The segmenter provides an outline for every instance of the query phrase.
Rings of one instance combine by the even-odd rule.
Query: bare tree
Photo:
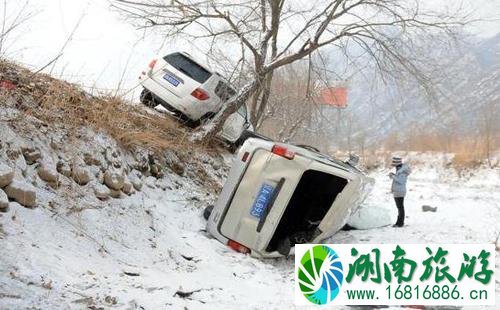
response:
[[[491,156],[492,158],[492,151],[496,149],[497,146],[495,142],[498,137],[500,118],[500,99],[497,94],[500,93],[500,89],[498,89],[498,84],[495,88],[490,89],[488,94],[485,94],[482,105],[479,110],[478,120],[480,137],[483,141],[482,142],[484,150],[484,156],[486,159],[489,166],[492,167]],[[497,76],[492,78],[498,78]]]
[[[34,16],[35,12],[29,8],[30,0],[25,0],[24,2],[18,1],[20,2],[13,5],[11,1],[9,4],[7,0],[3,0],[0,4],[0,15],[1,19],[0,24],[0,56],[5,56],[8,51],[9,44],[14,41],[13,36],[19,28]]]
[[[251,104],[252,116],[254,123],[265,109],[268,101],[271,82],[275,70],[308,56],[326,46],[330,46],[346,52],[350,46],[356,46],[372,57],[381,71],[392,73],[403,70],[409,72],[425,85],[426,78],[418,68],[418,62],[411,58],[412,38],[417,34],[428,36],[434,33],[447,33],[452,34],[454,27],[464,25],[465,21],[461,16],[461,8],[457,8],[457,12],[442,13],[421,8],[418,0],[338,0],[324,1],[266,0],[241,0],[235,1],[211,0],[112,0],[113,4],[142,27],[151,27],[163,29],[165,35],[174,38],[183,37],[206,42],[208,51],[212,45],[223,44],[237,40],[251,56],[251,76],[234,97],[227,101],[211,122],[207,123],[195,134],[194,139],[210,138],[220,130],[225,120],[250,98],[254,96]]]
[[[303,133],[303,128],[314,119],[316,107],[315,104],[308,95],[307,84],[308,84],[307,67],[300,63],[276,70],[274,77],[270,86],[266,90],[269,94],[267,99],[266,110],[261,112],[256,128],[261,130],[266,135],[280,141],[288,142],[294,139],[298,134]],[[254,104],[255,97],[256,93],[252,99],[252,104]]]
[[[311,61],[299,61],[278,69],[274,73],[271,85],[269,89],[269,96],[265,111],[261,114],[256,125],[257,130],[267,136],[279,141],[306,144],[320,148],[328,148],[331,144],[332,140],[328,137],[332,127],[338,123],[331,120],[331,113],[337,111],[336,107],[326,105],[319,102],[319,94],[326,82],[323,76],[314,70]]]

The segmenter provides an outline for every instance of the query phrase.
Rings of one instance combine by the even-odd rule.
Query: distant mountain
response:
[[[426,50],[420,51],[420,57],[429,57],[429,62],[438,63],[439,67],[423,68],[430,77],[431,90],[426,89],[412,77],[401,72],[401,78],[389,78],[384,80],[376,70],[364,72],[355,76],[350,80],[349,91],[349,106],[346,110],[326,112],[332,121],[330,129],[332,142],[338,148],[354,147],[375,145],[392,134],[396,133],[404,137],[409,131],[417,129],[423,132],[439,132],[454,131],[450,134],[468,134],[476,132],[479,124],[486,114],[500,125],[500,45],[500,34],[488,39],[472,38],[461,44],[457,50],[450,50],[448,46],[430,42]]]

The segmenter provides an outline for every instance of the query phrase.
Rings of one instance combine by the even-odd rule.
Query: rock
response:
[[[97,198],[101,200],[107,200],[111,195],[109,188],[108,188],[102,184],[98,183],[94,185],[94,193]]]
[[[20,149],[16,148],[8,148],[6,151],[6,155],[7,155],[9,159],[14,160],[16,160],[22,153]]]
[[[23,147],[22,150],[23,155],[26,161],[29,165],[31,165],[37,162],[41,157],[41,153],[37,149],[30,147]]]
[[[106,296],[104,300],[107,304],[112,305],[116,305],[117,303],[117,299],[116,297],[108,296],[110,295]]]
[[[52,149],[57,151],[61,149],[60,148],[59,144],[55,141],[54,142],[54,138],[51,138],[51,140],[49,144],[49,145]]]
[[[9,205],[9,201],[6,193],[1,189],[0,190],[0,212],[5,211],[8,209]]]
[[[2,188],[10,184],[12,181],[14,177],[14,170],[8,166],[4,164],[0,163],[0,188]]]
[[[19,156],[15,161],[15,167],[18,172],[14,174],[18,176],[20,174],[18,173],[19,171],[22,176],[22,177],[26,177],[28,169],[28,165],[24,157],[23,156]]]
[[[95,166],[99,166],[101,165],[101,161],[92,154],[90,153],[84,153],[83,160],[85,163],[86,164],[90,166],[94,165]]]
[[[132,172],[129,176],[129,179],[131,183],[135,189],[135,190],[140,191],[142,189],[143,183],[139,177],[133,173]]]
[[[169,166],[172,171],[177,174],[181,176],[185,174],[185,168],[183,164],[180,164],[183,162],[176,153],[172,152],[165,153],[165,157],[166,165]]]
[[[72,177],[75,182],[80,185],[85,185],[90,182],[91,178],[91,174],[89,170],[83,166],[75,165],[72,169]]]
[[[117,171],[107,170],[104,175],[104,184],[108,186],[111,189],[116,190],[120,190],[123,188],[125,179],[123,173]]]
[[[42,162],[38,168],[37,171],[39,177],[53,187],[57,187],[59,182],[59,175],[55,166],[52,164],[48,162]]]
[[[221,169],[222,165],[220,162],[216,161],[215,160],[212,164],[212,168],[216,171]]]
[[[178,163],[172,163],[170,166],[170,167],[174,173],[175,172],[177,175],[182,176],[183,176],[185,171],[185,167],[182,164]]]
[[[150,165],[150,171],[151,175],[157,178],[162,178],[164,175],[162,168],[159,164],[154,163]]]
[[[121,198],[122,192],[119,190],[110,189],[110,196],[114,198]]]
[[[435,212],[437,211],[437,207],[433,207],[428,205],[423,205],[422,207],[422,211],[425,212]]]
[[[61,174],[69,178],[71,178],[72,174],[72,170],[70,166],[66,163],[64,161],[60,160],[57,164],[56,167],[57,171]]]
[[[141,172],[142,174],[146,174],[149,173],[149,154],[147,151],[143,150],[139,150],[136,152],[134,152],[134,157],[135,161],[134,168]]]
[[[167,183],[166,183],[164,179],[158,179],[156,182],[156,187],[162,189],[163,191],[167,190],[168,186],[169,187]]]
[[[150,176],[146,178],[145,181],[146,186],[150,187],[151,188],[155,188],[156,186],[156,179],[154,177]]]
[[[5,188],[5,192],[8,197],[14,200],[23,206],[32,208],[36,206],[36,190],[34,186],[23,181],[14,180]]]
[[[99,183],[104,184],[104,173],[101,171],[100,170],[96,177],[96,179],[97,179]]]
[[[122,192],[129,196],[135,194],[136,192],[136,191],[132,184],[130,182],[131,188],[130,186],[130,190],[126,191],[123,190],[125,189],[122,189]]]
[[[122,166],[121,159],[119,155],[116,150],[114,150],[108,147],[105,151],[104,155],[107,162],[109,166],[111,166],[115,168],[119,168]]]
[[[125,194],[129,195],[133,194],[134,190],[134,187],[130,180],[126,177],[125,177],[122,190]]]

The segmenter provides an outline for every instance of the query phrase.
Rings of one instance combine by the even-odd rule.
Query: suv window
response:
[[[215,94],[220,98],[222,102],[224,102],[228,100],[237,93],[236,92],[236,91],[226,83],[222,81],[219,81],[215,89]]]
[[[212,74],[208,71],[195,62],[189,58],[179,53],[174,53],[164,57],[164,60],[174,67],[178,70],[184,73],[184,74],[200,83],[204,83]]]

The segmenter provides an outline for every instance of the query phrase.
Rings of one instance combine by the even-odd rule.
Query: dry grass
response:
[[[15,89],[7,91],[9,95],[15,98],[19,109],[26,113],[52,125],[61,125],[68,129],[76,129],[86,126],[93,128],[96,132],[103,132],[111,136],[126,149],[131,150],[138,146],[158,153],[167,149],[180,150],[194,150],[202,148],[206,151],[211,148],[190,142],[188,138],[191,131],[171,118],[128,103],[119,98],[110,96],[96,97],[89,95],[76,85],[53,78],[45,74],[32,72],[11,62],[0,60],[0,81],[10,81],[17,85]]]
[[[193,143],[189,139],[193,129],[184,126],[171,117],[141,106],[134,105],[114,96],[92,96],[84,91],[77,85],[53,78],[46,74],[32,72],[27,69],[10,62],[0,59],[0,82],[7,81],[15,83],[15,89],[8,90],[0,88],[0,95],[5,98],[0,99],[0,110],[12,97],[15,102],[15,107],[23,113],[12,122],[17,124],[17,128],[22,128],[27,116],[31,116],[45,124],[50,128],[62,129],[69,141],[82,141],[87,133],[84,129],[91,128],[94,132],[106,134],[115,140],[123,149],[133,153],[138,150],[147,150],[152,152],[160,165],[167,165],[175,171],[172,165],[178,165],[184,168],[189,167],[188,172],[194,171],[203,172],[196,177],[199,181],[205,183],[207,187],[216,191],[220,189],[219,182],[206,173],[203,164],[196,155],[207,154],[214,155],[220,151],[220,143],[212,141],[208,144]],[[175,153],[180,162],[172,164],[165,161],[167,151]]]
[[[385,150],[400,150],[420,152],[442,152],[454,154],[452,165],[456,168],[475,168],[485,163],[491,165],[490,161],[491,153],[500,148],[500,136],[498,135],[492,137],[488,140],[483,136],[479,134],[470,134],[466,135],[454,134],[428,134],[416,132],[403,140],[394,135],[385,140],[384,147]]]

